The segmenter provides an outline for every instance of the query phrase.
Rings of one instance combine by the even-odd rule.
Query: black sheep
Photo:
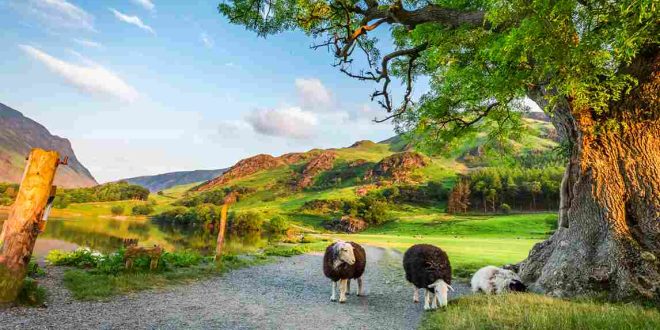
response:
[[[332,290],[331,301],[336,301],[336,288],[338,280],[340,293],[339,302],[343,304],[346,300],[346,295],[350,288],[350,279],[357,279],[358,285],[358,296],[363,295],[363,285],[362,276],[364,272],[366,264],[366,253],[362,246],[353,242],[338,241],[327,247],[323,261],[323,269],[325,276],[329,278],[332,282]]]
[[[414,285],[414,296],[413,300],[415,303],[419,302],[419,295],[418,291],[421,287],[425,289],[425,303],[424,308],[428,310],[437,308],[438,304],[442,307],[447,305],[447,292],[451,287],[451,266],[447,254],[439,248],[435,246],[426,244],[417,244],[408,249],[404,255],[403,264],[406,275],[406,280]],[[429,304],[430,292],[433,294],[431,306]]]

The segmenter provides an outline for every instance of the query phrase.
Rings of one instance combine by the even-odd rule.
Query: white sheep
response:
[[[492,294],[494,293],[499,294],[511,291],[525,291],[527,290],[526,286],[522,283],[518,274],[510,270],[504,269],[494,266],[486,266],[477,271],[472,278],[471,285],[472,292],[475,293],[480,290],[487,294]]]

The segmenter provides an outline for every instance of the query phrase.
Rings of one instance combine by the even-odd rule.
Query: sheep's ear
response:
[[[451,291],[455,291],[451,285],[450,287],[450,285],[445,283],[446,285]]]

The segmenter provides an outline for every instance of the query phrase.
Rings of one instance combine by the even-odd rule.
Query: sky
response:
[[[378,141],[394,136],[392,124],[374,124],[373,117],[384,116],[378,105],[370,102],[369,96],[376,86],[350,79],[333,67],[331,54],[324,50],[311,50],[312,39],[299,32],[288,32],[265,39],[228,22],[216,9],[219,0],[182,1],[172,0],[0,0],[0,41],[4,50],[0,54],[0,101],[47,127],[52,133],[69,139],[79,159],[101,183],[129,177],[185,170],[225,168],[246,157],[261,153],[276,155],[315,148],[344,147],[363,139]]]

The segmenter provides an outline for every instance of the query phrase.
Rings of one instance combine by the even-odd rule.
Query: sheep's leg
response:
[[[339,303],[342,303],[346,302],[346,291],[348,279],[341,279],[339,284],[340,288],[339,287],[340,294],[339,299]]]
[[[332,288],[331,301],[337,301],[336,292],[336,290],[337,282],[332,282]]]
[[[431,305],[431,309],[437,309],[438,307],[438,300],[439,302],[438,294],[438,290],[436,289],[433,293],[431,299],[432,300]]]
[[[428,289],[425,289],[425,297],[424,310],[429,310],[430,308],[430,304],[429,306],[430,300],[430,293]]]
[[[351,291],[350,288],[351,279],[347,279],[346,282],[347,280],[347,284],[346,295],[350,295],[351,294],[350,291]]]
[[[363,284],[363,280],[361,276],[360,278],[357,279],[358,285],[358,290],[357,295],[360,296],[364,296]]]
[[[415,286],[412,287],[414,288],[413,295],[413,303],[419,303],[419,288],[418,288]]]

